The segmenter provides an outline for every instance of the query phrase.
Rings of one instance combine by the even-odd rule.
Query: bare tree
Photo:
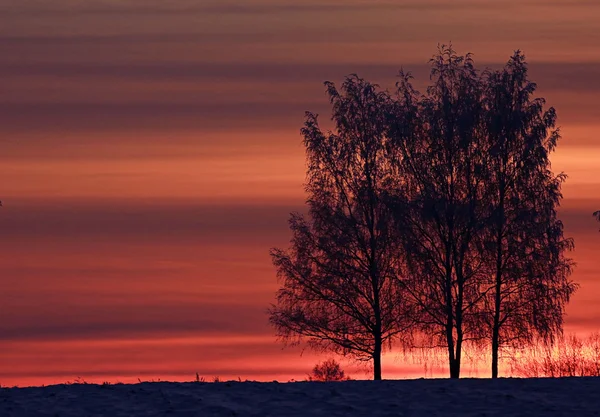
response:
[[[470,55],[459,56],[449,47],[442,46],[431,62],[431,84],[425,96],[419,95],[411,86],[409,78],[403,75],[398,85],[398,98],[391,126],[391,135],[394,141],[396,167],[399,172],[395,208],[395,220],[400,232],[409,270],[404,288],[416,306],[417,315],[415,319],[431,346],[442,346],[447,349],[451,378],[460,377],[461,357],[464,343],[482,339],[479,309],[482,298],[480,291],[480,263],[475,250],[481,229],[483,178],[479,173],[483,170],[482,145],[482,86]]]
[[[356,76],[349,76],[338,91],[333,83],[325,83],[332,106],[336,132],[323,133],[315,114],[307,113],[303,133],[308,165],[306,190],[308,194],[308,218],[294,212],[289,222],[293,237],[290,250],[272,249],[271,255],[282,285],[277,297],[277,304],[270,309],[270,321],[283,341],[292,344],[306,341],[311,348],[351,355],[358,360],[373,361],[374,379],[381,379],[381,355],[384,348],[389,347],[394,339],[406,330],[404,305],[399,283],[401,249],[390,221],[391,213],[383,198],[391,172],[390,165],[386,156],[387,138],[387,119],[390,97],[376,86]]]
[[[563,225],[557,218],[556,210],[562,198],[561,186],[566,176],[552,174],[549,157],[554,150],[560,137],[558,129],[555,129],[556,115],[554,108],[544,109],[544,98],[532,98],[537,86],[529,80],[524,55],[518,50],[501,71],[487,71],[484,77],[487,126],[483,147],[486,158],[484,176],[486,180],[484,200],[489,212],[485,221],[485,244],[482,248],[482,257],[492,281],[485,299],[486,323],[491,330],[492,378],[498,377],[499,350],[501,346],[531,343],[536,335],[546,340],[561,332],[565,305],[577,287],[568,279],[573,262],[564,254],[573,248],[573,241],[563,237]]]

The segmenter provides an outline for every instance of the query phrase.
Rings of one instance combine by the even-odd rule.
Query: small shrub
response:
[[[322,382],[335,381],[343,381],[349,379],[341,368],[340,364],[333,359],[329,359],[315,365],[312,372],[309,376],[309,381],[318,381]]]
[[[538,346],[518,352],[513,356],[511,365],[513,374],[525,377],[571,377],[600,376],[600,333],[595,333],[584,339],[580,338],[575,335],[559,338],[553,346]]]

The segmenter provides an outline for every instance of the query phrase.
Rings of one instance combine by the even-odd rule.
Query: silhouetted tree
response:
[[[564,254],[573,247],[573,241],[563,237],[563,225],[557,218],[556,210],[562,198],[561,185],[566,177],[564,174],[554,175],[551,170],[549,156],[554,150],[561,135],[555,127],[556,115],[554,108],[544,109],[544,98],[532,98],[537,86],[529,80],[524,55],[518,50],[501,71],[487,71],[484,76],[487,127],[485,134],[481,136],[486,169],[482,173],[485,180],[484,204],[490,210],[485,219],[485,234],[482,257],[492,279],[484,304],[486,322],[491,330],[492,378],[498,377],[499,348],[504,345],[531,343],[536,335],[546,340],[561,332],[565,306],[576,287],[569,279],[572,263]]]
[[[594,218],[595,216],[596,218],[600,223],[600,210],[599,210],[593,213]]]
[[[335,381],[344,381],[349,379],[345,374],[341,367],[339,363],[333,359],[329,359],[315,365],[312,372],[309,376],[309,380],[312,381],[328,382]]]
[[[286,344],[306,340],[311,347],[351,355],[362,360],[373,360],[375,379],[381,379],[381,352],[396,338],[407,335],[407,322],[426,345],[447,348],[450,377],[459,378],[464,344],[492,345],[492,377],[498,377],[499,350],[502,346],[522,347],[535,341],[551,342],[561,334],[565,307],[577,286],[569,278],[574,263],[566,256],[575,243],[564,236],[562,223],[557,216],[565,174],[554,175],[549,159],[560,137],[553,108],[544,111],[545,100],[533,96],[537,86],[529,80],[524,56],[517,51],[502,70],[478,72],[469,54],[460,57],[451,47],[441,46],[431,62],[431,83],[424,96],[413,89],[410,75],[401,72],[395,98],[355,75],[347,78],[339,92],[332,83],[326,83],[333,109],[336,132],[323,133],[314,114],[308,113],[302,131],[307,152],[308,218],[294,212],[290,219],[293,238],[289,250],[272,249],[271,255],[283,284],[269,318]]]
[[[395,203],[395,218],[405,253],[409,272],[404,287],[417,307],[418,314],[415,318],[423,334],[435,345],[447,348],[451,378],[459,378],[463,343],[483,338],[479,310],[483,296],[480,291],[480,261],[475,255],[482,224],[482,201],[484,186],[482,174],[484,160],[481,146],[483,142],[482,86],[470,55],[460,57],[449,47],[442,46],[431,62],[431,85],[423,97],[412,88],[409,77],[402,74],[398,87],[398,97],[391,123],[391,135],[394,139],[395,162],[399,173]]]
[[[399,289],[399,255],[401,251],[391,220],[391,212],[382,199],[392,170],[386,156],[387,138],[387,114],[391,99],[387,93],[378,91],[378,87],[356,76],[349,76],[338,91],[332,83],[325,83],[332,106],[336,132],[323,133],[315,114],[307,113],[303,133],[308,165],[306,190],[308,194],[308,218],[293,212],[289,222],[293,237],[290,250],[272,249],[271,256],[282,284],[277,296],[277,304],[270,309],[270,320],[285,343],[296,343],[305,340],[313,348],[351,355],[360,360],[373,361],[374,379],[381,379],[381,353],[407,327],[402,324],[405,316],[404,305]]]

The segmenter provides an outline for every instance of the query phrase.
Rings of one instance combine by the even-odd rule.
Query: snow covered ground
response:
[[[470,379],[457,380],[353,381],[334,383],[303,382],[287,383],[226,382],[216,383],[155,383],[104,385],[80,384],[51,386],[40,388],[0,388],[0,417],[40,416],[59,417],[84,416],[282,416],[528,416],[600,416],[600,378],[571,378],[566,379],[502,379],[498,380]]]

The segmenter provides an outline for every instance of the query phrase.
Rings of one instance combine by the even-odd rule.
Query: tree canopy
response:
[[[381,351],[406,329],[404,307],[398,279],[401,259],[398,255],[401,249],[392,226],[392,212],[383,199],[391,173],[386,156],[387,140],[387,114],[390,98],[388,94],[379,91],[376,86],[356,76],[349,76],[338,91],[332,83],[325,83],[332,106],[336,132],[324,133],[319,126],[317,114],[307,113],[303,133],[308,165],[306,189],[308,196],[308,218],[298,213],[292,213],[289,224],[293,235],[290,250],[272,249],[271,255],[283,284],[277,296],[277,305],[270,309],[270,320],[285,343],[294,343],[303,337],[313,348],[351,355],[360,360],[373,361],[375,379],[381,379]]]
[[[413,87],[411,74],[401,72],[394,95],[355,75],[347,77],[338,91],[332,82],[325,83],[333,110],[334,132],[322,132],[315,114],[307,113],[303,133],[308,165],[306,188],[308,216],[293,213],[289,221],[293,239],[289,250],[273,249],[271,253],[282,287],[270,312],[270,320],[285,343],[307,341],[310,346],[374,362],[374,379],[381,379],[381,352],[396,342],[409,346],[442,347],[447,350],[451,378],[459,378],[463,351],[467,344],[490,347],[493,378],[498,376],[499,351],[506,346],[520,347],[538,341],[549,343],[561,332],[565,307],[577,286],[569,278],[574,264],[567,256],[575,242],[564,236],[563,225],[557,215],[565,173],[553,173],[550,160],[560,138],[555,110],[535,95],[536,84],[529,80],[525,56],[517,50],[502,69],[478,71],[471,55],[458,55],[451,47],[441,46],[431,61],[430,84],[422,94]]]

